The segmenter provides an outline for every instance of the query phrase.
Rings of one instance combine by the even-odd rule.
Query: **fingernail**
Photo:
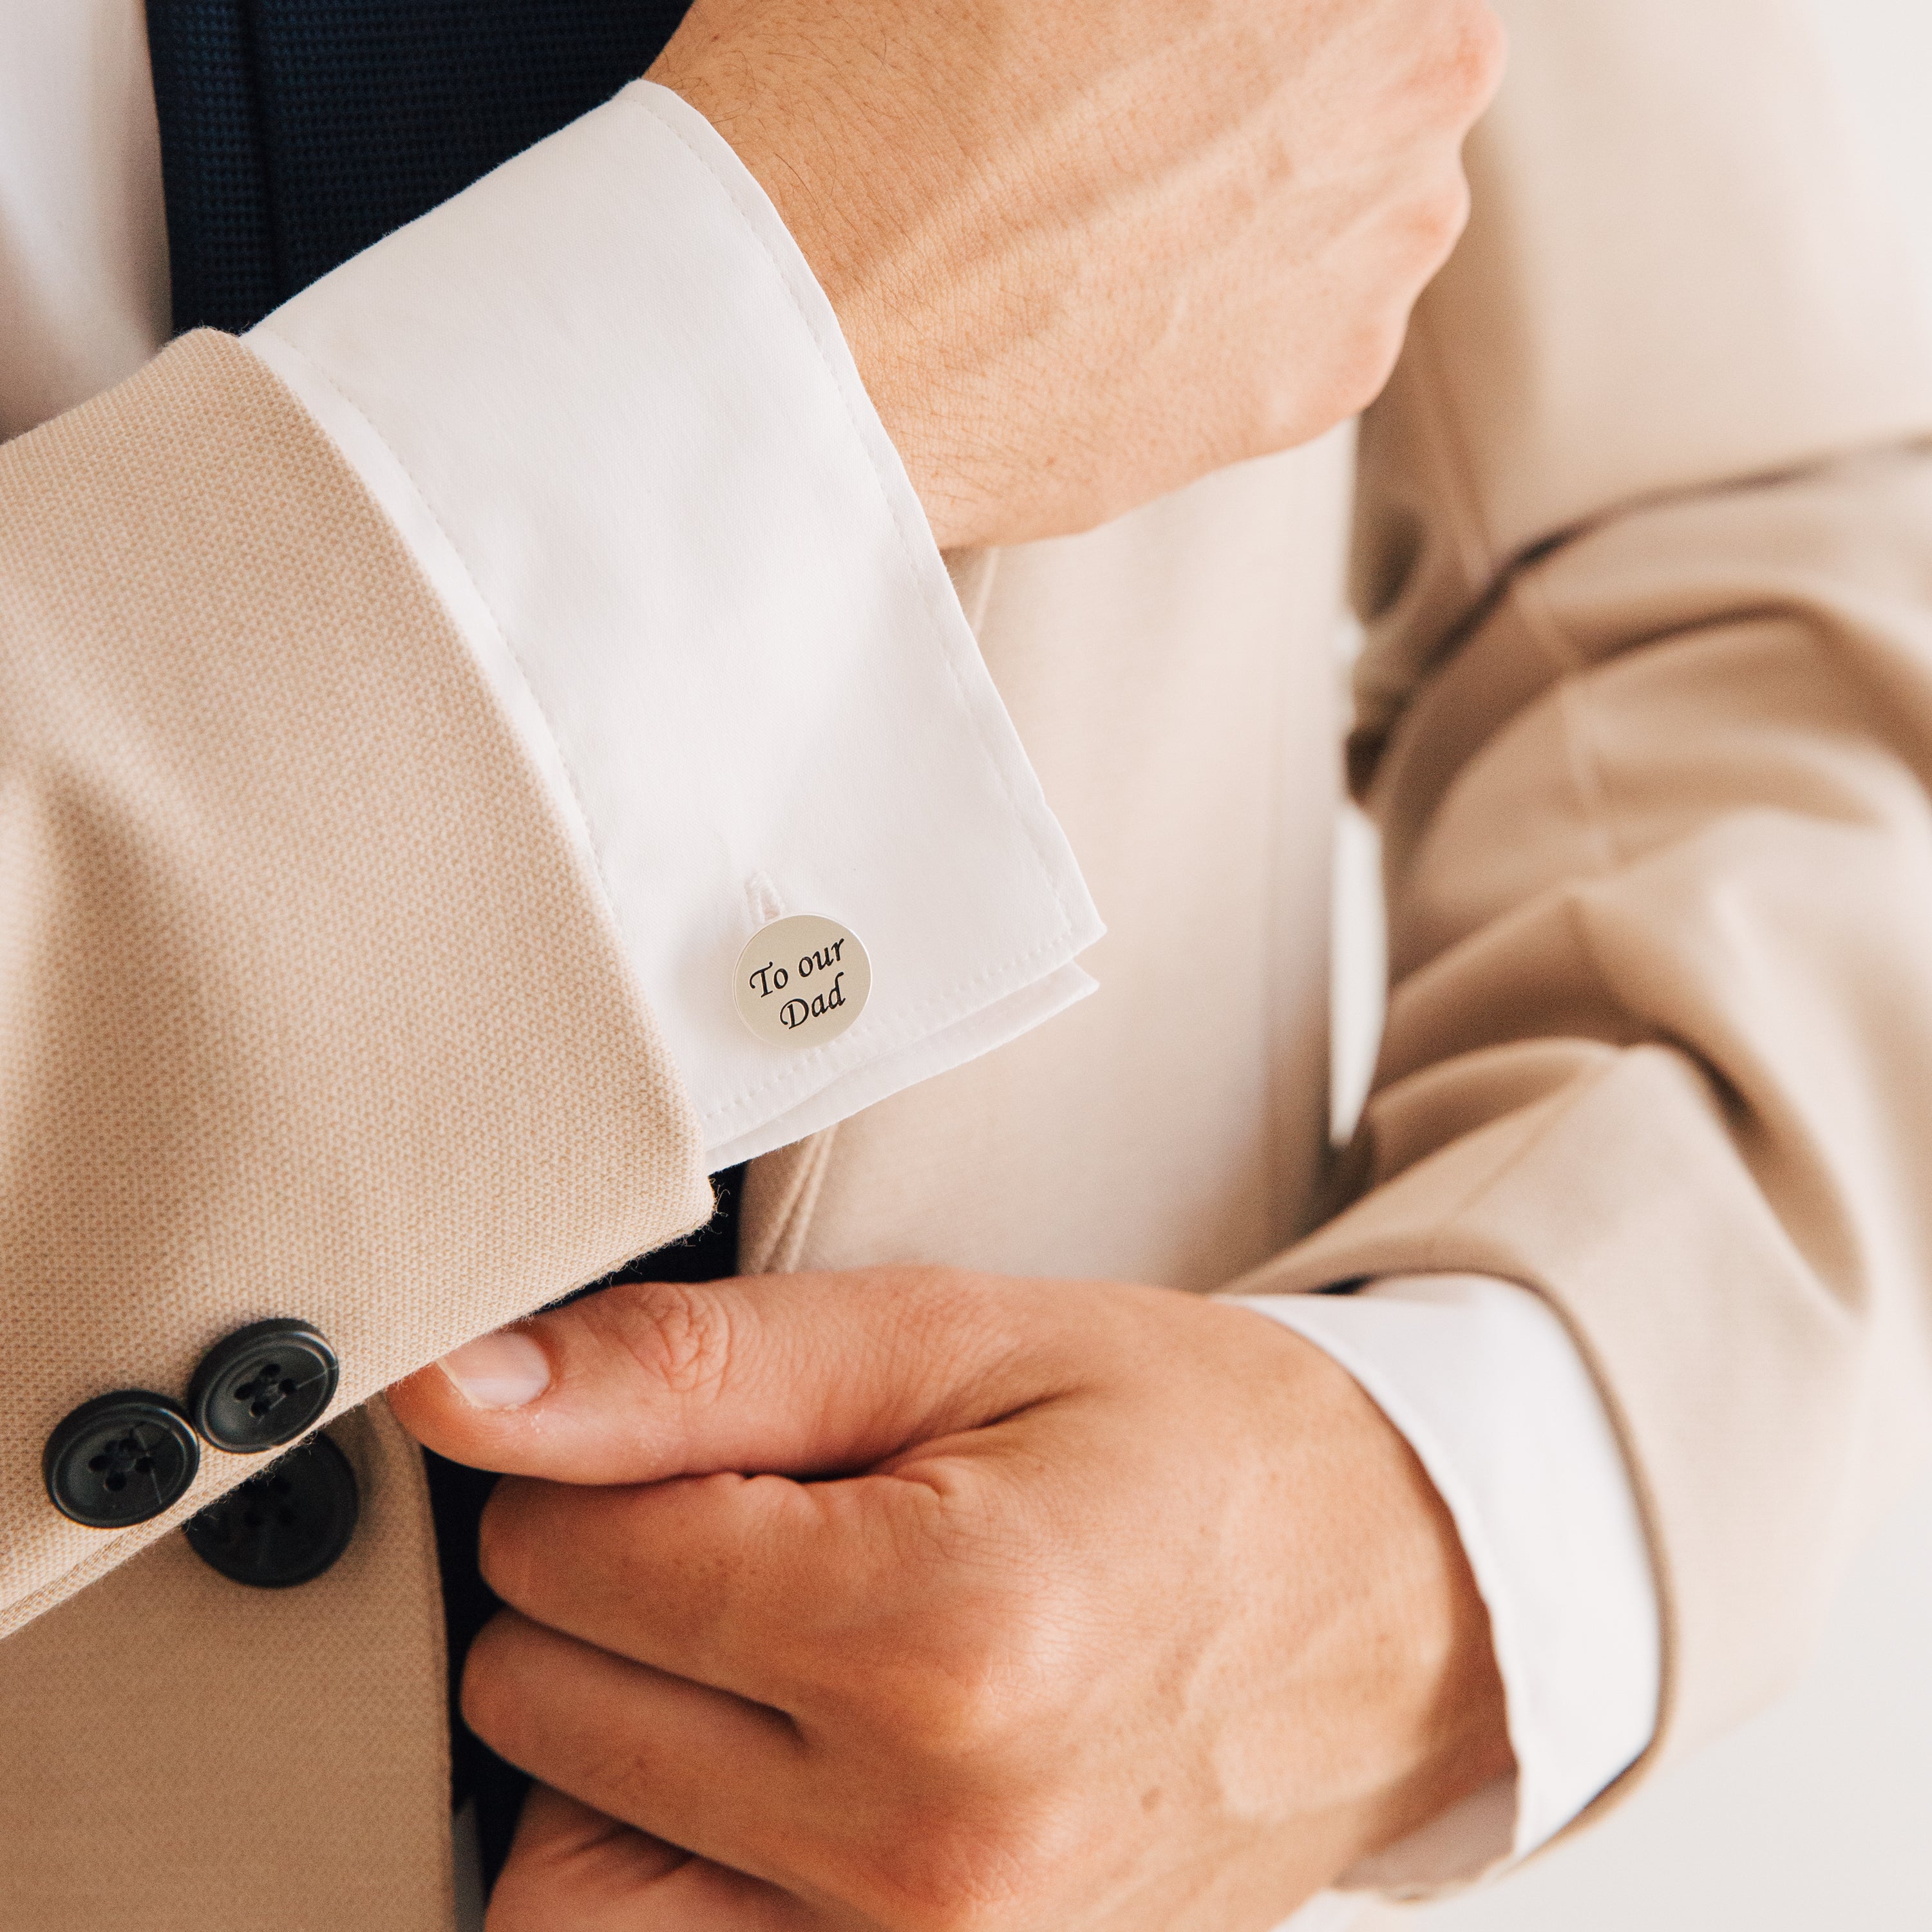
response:
[[[524,1406],[544,1393],[551,1381],[548,1359],[540,1346],[528,1336],[514,1330],[504,1330],[475,1340],[440,1359],[440,1366],[460,1394],[474,1406],[488,1408],[508,1408]]]

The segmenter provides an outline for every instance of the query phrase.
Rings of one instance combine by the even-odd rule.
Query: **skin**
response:
[[[472,1652],[463,1691],[467,1720],[495,1749],[542,1780],[491,1906],[490,1932],[1265,1932],[1316,1889],[1511,1766],[1486,1621],[1449,1516],[1402,1438],[1326,1354],[1252,1312],[1157,1288],[905,1269],[615,1288],[460,1351],[391,1393],[404,1424],[443,1455],[507,1472],[483,1520],[483,1570],[508,1604]],[[502,1362],[548,1378],[542,1394],[507,1407],[501,1375],[472,1400],[454,1379]]]
[[[1088,528],[1223,465],[1306,442],[1366,406],[1391,370],[1413,302],[1457,238],[1467,208],[1460,146],[1501,77],[1502,30],[1479,0],[698,0],[650,74],[688,98],[724,134],[774,201],[832,302],[872,397],[944,548],[1010,543]]]

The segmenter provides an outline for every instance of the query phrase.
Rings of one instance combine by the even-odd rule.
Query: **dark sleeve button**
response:
[[[256,1322],[228,1336],[211,1348],[195,1372],[188,1395],[188,1413],[196,1428],[212,1444],[233,1453],[254,1453],[284,1445],[302,1436],[320,1419],[337,1390],[340,1369],[334,1352],[319,1331],[304,1322],[284,1318]]]
[[[352,1538],[359,1509],[358,1491],[352,1468],[344,1454],[326,1436],[319,1436],[290,1451],[190,1520],[183,1532],[194,1552],[218,1572],[236,1582],[256,1588],[286,1588],[309,1581],[330,1568]]]
[[[43,1474],[47,1492],[55,1506],[71,1520],[94,1528],[118,1528],[144,1522],[166,1510],[188,1490],[199,1466],[200,1447],[187,1417],[164,1396],[140,1390],[124,1390],[94,1398],[74,1409],[51,1432],[43,1454]]]

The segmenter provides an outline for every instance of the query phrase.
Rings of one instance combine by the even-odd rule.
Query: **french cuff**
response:
[[[1561,1830],[1644,1750],[1655,1730],[1660,1683],[1660,1608],[1647,1546],[1621,1449],[1594,1383],[1558,1317],[1532,1291],[1488,1276],[1448,1275],[1384,1280],[1351,1295],[1293,1294],[1228,1298],[1292,1328],[1327,1352],[1352,1376],[1408,1441],[1450,1511],[1489,1615],[1517,1770],[1343,1876],[1344,1888],[1418,1893],[1473,1880],[1501,1864],[1527,1856]]]
[[[1004,1042],[1092,990],[1076,958],[1102,931],[1076,866],[986,670],[902,464],[866,396],[829,302],[767,198],[721,137],[677,95],[642,81],[303,291],[243,338],[316,419],[394,524],[469,646],[574,842],[697,1106],[714,1169],[768,1150]],[[740,1012],[740,953],[772,921],[804,914],[853,941],[789,1019],[755,1032]],[[775,940],[766,991],[826,947],[786,954],[800,928]],[[869,968],[869,992],[840,971],[856,956]]]

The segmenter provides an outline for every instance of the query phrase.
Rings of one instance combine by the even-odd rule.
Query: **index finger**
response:
[[[971,1582],[971,1558],[936,1566],[931,1552],[972,1548],[949,1527],[979,1515],[986,1493],[964,1459],[926,1462],[918,1475],[874,1474],[838,1482],[802,1484],[781,1477],[723,1474],[640,1486],[593,1487],[510,1478],[499,1486],[482,1519],[482,1573],[498,1597],[530,1618],[615,1654],[782,1710],[802,1723],[821,1716],[828,1682],[844,1687],[854,1647],[889,1651],[909,1664],[920,1647],[909,1632],[938,1628],[946,1593]]]

